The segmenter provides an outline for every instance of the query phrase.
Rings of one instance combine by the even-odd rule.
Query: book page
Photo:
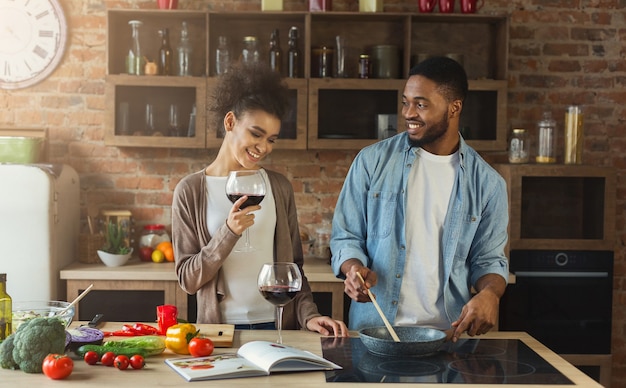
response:
[[[309,352],[285,345],[266,341],[253,341],[245,344],[240,348],[237,354],[242,357],[247,359],[259,367],[268,372],[303,371],[341,369],[341,367],[321,357]]]
[[[193,381],[242,377],[261,376],[270,374],[256,366],[251,362],[232,353],[203,357],[193,358],[194,357],[168,359],[164,361],[184,378],[188,381]]]

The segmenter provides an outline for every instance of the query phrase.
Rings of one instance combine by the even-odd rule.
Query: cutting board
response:
[[[200,330],[199,334],[200,336],[210,338],[213,342],[215,347],[232,347],[234,335],[234,325],[230,324],[196,324],[196,328]]]

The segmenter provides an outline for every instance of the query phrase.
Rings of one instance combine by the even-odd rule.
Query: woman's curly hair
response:
[[[254,64],[236,64],[230,67],[227,72],[219,76],[217,85],[214,90],[209,109],[214,115],[215,124],[222,133],[224,133],[223,118],[229,111],[233,111],[237,118],[246,112],[256,110],[261,110],[273,115],[282,120],[289,109],[289,89],[279,73],[272,71],[267,65],[260,63]]]

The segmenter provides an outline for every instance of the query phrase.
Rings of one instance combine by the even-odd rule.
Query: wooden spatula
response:
[[[371,291],[367,287],[367,293],[383,321],[385,325],[395,342],[400,342],[399,338],[392,326],[385,316]],[[365,287],[365,282],[361,274],[358,272],[356,273]]]

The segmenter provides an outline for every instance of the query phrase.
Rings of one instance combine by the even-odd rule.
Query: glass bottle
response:
[[[126,58],[126,70],[128,74],[133,75],[144,75],[144,59],[140,48],[139,37],[139,28],[143,23],[138,20],[132,20],[128,22],[131,27],[132,33],[132,38],[127,57]]]
[[[517,129],[513,129],[513,134],[509,146],[509,153],[508,158],[510,163],[527,163],[529,159],[529,143],[528,143],[525,129],[515,128]]]
[[[259,62],[260,54],[258,48],[258,41],[256,36],[245,36],[243,42],[243,46],[241,59],[242,63],[246,64],[255,63]]]
[[[6,273],[1,273],[0,276],[0,341],[5,339],[12,334],[12,301],[11,297],[7,294],[6,289],[6,280],[7,276]]]
[[[159,50],[158,63],[158,75],[172,75],[172,52],[169,41],[169,30],[166,28],[160,31],[161,37],[161,45]]]
[[[297,78],[301,77],[300,71],[301,63],[301,56],[300,51],[298,47],[298,28],[294,26],[290,28],[288,36],[289,37],[288,62],[288,77],[293,78]]]
[[[228,40],[226,36],[218,36],[218,46],[216,50],[216,63],[215,61],[216,68],[215,72],[217,76],[227,72],[230,65],[230,50],[228,44]]]
[[[556,144],[555,140],[556,134],[556,122],[552,117],[551,112],[544,112],[542,120],[538,122],[538,137],[536,163],[556,163]]]
[[[183,21],[182,24],[180,41],[177,48],[178,56],[178,76],[191,76],[191,60],[192,48],[189,39],[189,34],[188,29],[187,22]]]
[[[270,46],[268,56],[269,65],[272,70],[278,73],[282,73],[282,51],[280,47],[279,30],[275,29],[270,36]]]

